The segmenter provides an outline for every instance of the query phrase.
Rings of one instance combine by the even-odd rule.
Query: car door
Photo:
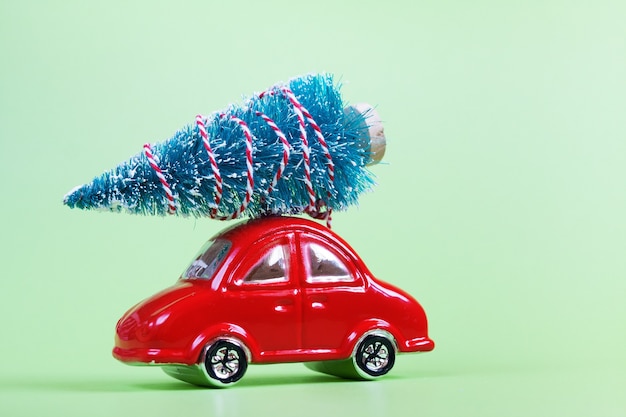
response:
[[[301,280],[303,303],[303,336],[302,341],[304,349],[327,350],[332,351],[340,348],[347,338],[350,331],[364,318],[363,314],[366,309],[364,295],[364,280],[347,254],[323,238],[302,234],[299,238],[301,260],[304,272]]]
[[[300,348],[300,340],[301,306],[297,275],[293,260],[292,245],[293,236],[288,234],[281,237],[262,240],[254,244],[242,254],[243,259],[233,275],[227,289],[227,306],[231,311],[232,323],[242,327],[256,343],[264,360]]]

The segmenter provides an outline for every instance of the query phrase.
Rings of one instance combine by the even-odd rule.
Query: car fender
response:
[[[218,323],[208,327],[195,337],[190,348],[190,354],[196,361],[201,360],[201,355],[206,345],[220,339],[233,339],[241,344],[243,349],[246,353],[248,362],[254,362],[257,360],[259,351],[258,346],[254,340],[248,332],[240,326],[230,323]]]
[[[361,322],[350,331],[348,336],[341,349],[343,356],[348,357],[353,355],[359,342],[367,335],[374,333],[378,330],[386,336],[391,336],[396,352],[399,352],[399,347],[403,344],[404,340],[400,335],[400,331],[391,324],[385,320],[373,318]]]

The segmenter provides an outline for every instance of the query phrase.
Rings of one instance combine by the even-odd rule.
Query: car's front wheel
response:
[[[238,344],[228,340],[220,340],[207,347],[204,359],[204,365],[209,384],[216,387],[224,387],[232,385],[241,379],[244,375],[247,369],[248,362],[243,347]]]

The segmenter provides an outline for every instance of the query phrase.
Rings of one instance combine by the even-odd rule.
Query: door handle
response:
[[[291,311],[294,303],[292,299],[284,298],[286,299],[278,299],[275,305],[274,308],[275,312],[284,313]]]
[[[318,310],[327,308],[326,307],[326,303],[328,299],[326,295],[311,295],[313,296],[309,296],[310,307]]]

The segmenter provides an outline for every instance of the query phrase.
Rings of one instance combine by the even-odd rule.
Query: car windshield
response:
[[[218,239],[214,241],[208,241],[201,249],[182,275],[182,279],[211,279],[228,252],[231,246],[231,242],[224,239]]]

